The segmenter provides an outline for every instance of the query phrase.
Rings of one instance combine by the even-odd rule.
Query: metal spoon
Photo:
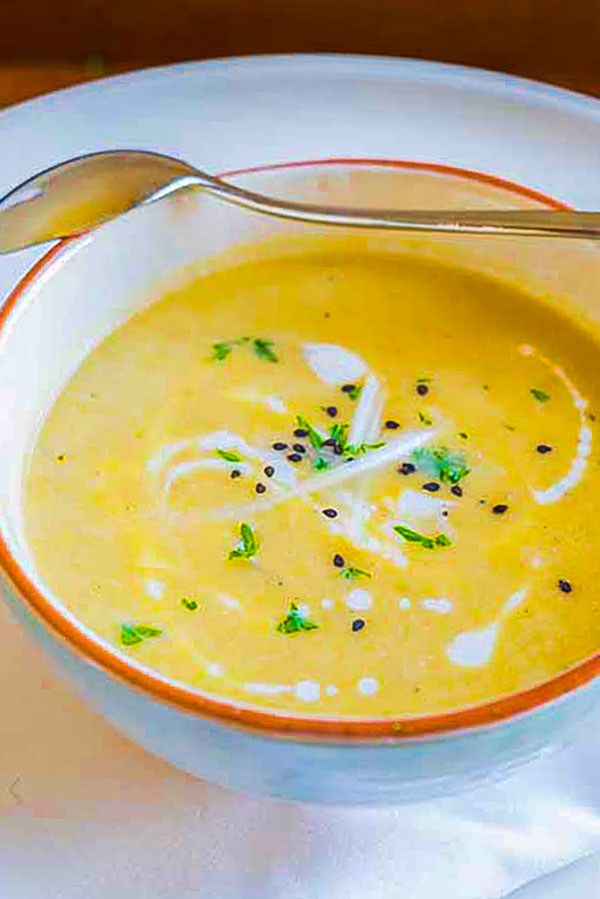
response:
[[[155,201],[187,187],[197,186],[226,201],[266,215],[314,224],[359,228],[495,235],[515,235],[543,237],[600,238],[600,212],[537,210],[400,210],[330,207],[282,200],[247,191],[172,157],[145,151],[116,150],[81,156],[47,169],[24,182],[0,199],[0,255],[44,242],[73,235],[116,217],[138,205]]]

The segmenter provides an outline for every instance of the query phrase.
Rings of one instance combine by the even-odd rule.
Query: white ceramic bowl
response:
[[[302,800],[335,803],[384,803],[409,801],[458,790],[504,772],[562,741],[597,703],[600,655],[586,660],[557,677],[524,692],[482,705],[419,718],[333,720],[281,714],[206,694],[151,671],[90,631],[43,585],[28,552],[22,513],[22,484],[28,458],[39,424],[63,385],[85,357],[105,336],[160,295],[160,288],[181,277],[182,269],[210,270],[220,252],[263,237],[299,232],[307,227],[257,217],[194,192],[134,212],[94,232],[55,247],[26,277],[5,305],[0,325],[0,559],[5,592],[15,613],[93,706],[131,738],[194,775],[237,789]],[[244,186],[308,200],[380,205],[522,205],[553,204],[538,194],[474,173],[420,164],[328,160],[254,170],[234,175]],[[600,264],[596,248],[574,242],[455,238],[418,239],[372,234],[371,245],[453,260],[552,292],[561,305],[574,304],[590,317],[600,317],[593,286],[598,280]]]

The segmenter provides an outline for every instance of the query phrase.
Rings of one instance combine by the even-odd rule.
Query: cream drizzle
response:
[[[521,604],[527,595],[527,588],[521,588],[511,595],[505,603],[494,621],[486,627],[469,631],[464,631],[457,634],[447,648],[445,652],[452,663],[461,667],[483,667],[491,660],[502,621],[507,615]]]
[[[340,386],[348,382],[352,382],[362,378],[367,371],[367,367],[360,356],[336,344],[312,342],[307,342],[300,345],[306,362],[319,379],[330,386]]]
[[[583,398],[563,369],[541,354],[531,345],[523,345],[518,348],[521,355],[534,357],[551,370],[567,389],[578,412],[580,421],[580,426],[576,452],[566,475],[554,484],[543,490],[530,489],[534,499],[540,504],[550,504],[558,501],[572,488],[577,485],[582,478],[590,457],[592,446],[592,432],[585,415],[589,402]]]

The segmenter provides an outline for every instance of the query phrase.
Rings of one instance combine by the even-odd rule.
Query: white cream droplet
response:
[[[218,601],[224,606],[230,609],[239,609],[241,605],[239,599],[221,593],[218,597]]]
[[[338,694],[339,693],[339,689],[334,685],[328,685],[325,690],[326,694],[330,696],[334,696]]]
[[[424,609],[440,614],[450,614],[453,610],[453,602],[446,598],[428,598],[422,600],[420,604]]]
[[[157,600],[161,599],[165,591],[165,584],[160,580],[153,578],[147,578],[144,584],[144,587],[147,594],[154,599]]]
[[[462,667],[481,667],[488,663],[492,657],[499,628],[499,624],[495,622],[485,628],[459,633],[450,644],[447,649],[447,654],[451,662]]]
[[[315,702],[319,700],[320,696],[320,685],[318,682],[310,680],[299,681],[295,688],[296,697],[304,702]]]
[[[301,618],[308,618],[310,615],[310,606],[305,603],[298,603],[298,612]]]
[[[405,597],[398,599],[397,603],[399,608],[404,609],[410,609],[411,607],[411,602],[410,598],[406,597]]]
[[[379,689],[379,684],[376,678],[370,677],[363,677],[358,682],[358,690],[361,694],[366,695],[373,695],[377,693]]]
[[[266,695],[276,695],[291,692],[292,688],[287,685],[257,682],[245,682],[242,687],[248,692]]]
[[[321,604],[322,608],[327,609],[331,609],[334,607],[334,603],[333,599],[325,598],[321,600]]]
[[[361,588],[356,588],[347,595],[345,602],[348,608],[353,611],[366,611],[371,607],[372,603],[371,595],[368,590]]]
[[[219,678],[223,676],[224,672],[223,666],[219,663],[214,662],[210,662],[206,664],[206,672],[210,677]]]

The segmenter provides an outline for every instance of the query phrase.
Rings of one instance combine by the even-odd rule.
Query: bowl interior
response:
[[[64,243],[15,291],[5,310],[0,336],[0,452],[0,533],[18,566],[61,616],[73,619],[59,598],[48,593],[36,572],[26,541],[22,509],[23,482],[35,437],[55,397],[89,352],[129,317],[154,302],[165,288],[188,276],[222,265],[224,259],[244,257],[260,239],[265,253],[282,252],[290,235],[310,239],[328,232],[311,226],[280,222],[245,212],[194,190],[131,213],[76,240]],[[233,180],[248,188],[307,201],[377,207],[523,207],[544,204],[543,198],[496,181],[447,169],[400,164],[332,162],[270,168],[232,175]],[[452,261],[503,277],[549,295],[555,304],[579,310],[594,329],[600,330],[600,306],[594,293],[600,270],[600,257],[595,246],[576,241],[457,237],[414,237],[386,232],[365,232],[352,238],[373,250],[420,255]],[[88,632],[88,636],[115,654],[119,652]],[[302,241],[288,243],[294,252],[301,252]],[[125,656],[130,667],[138,663]]]

